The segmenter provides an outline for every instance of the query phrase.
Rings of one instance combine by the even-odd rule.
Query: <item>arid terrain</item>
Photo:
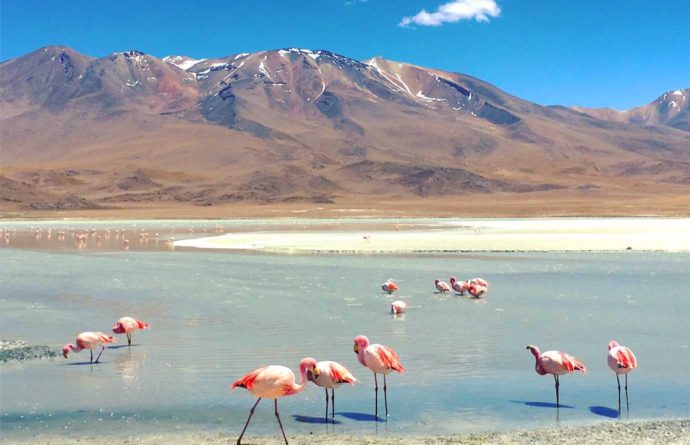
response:
[[[160,59],[134,50],[94,59],[66,47],[50,46],[0,64],[0,210],[5,217],[200,218],[251,216],[410,216],[690,215],[690,122],[688,89],[665,93],[650,104],[626,112],[538,105],[513,96],[481,80],[465,75],[376,58],[361,62],[326,51],[288,49],[199,60],[176,56]]]

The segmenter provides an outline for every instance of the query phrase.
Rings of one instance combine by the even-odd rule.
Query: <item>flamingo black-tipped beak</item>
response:
[[[353,347],[353,351],[356,353],[358,353],[359,349],[359,348],[358,344],[355,343]]]
[[[68,357],[68,353],[67,351],[63,351],[62,353],[64,358],[67,359]]]

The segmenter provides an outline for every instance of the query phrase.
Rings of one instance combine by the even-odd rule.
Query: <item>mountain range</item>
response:
[[[3,210],[61,210],[172,206],[224,206],[271,203],[336,205],[382,201],[412,204],[426,200],[458,202],[470,197],[495,204],[507,200],[602,201],[630,196],[681,198],[690,194],[690,89],[667,92],[649,104],[628,111],[540,105],[519,98],[475,77],[375,57],[363,62],[327,51],[292,48],[197,60],[183,56],[156,57],[134,50],[93,58],[63,46],[49,46],[0,64],[0,204]]]

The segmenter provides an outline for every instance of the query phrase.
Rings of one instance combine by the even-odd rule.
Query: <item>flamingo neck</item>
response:
[[[70,350],[76,353],[78,353],[84,349],[84,348],[81,347],[77,345],[69,344],[68,346]]]
[[[293,383],[292,387],[289,394],[296,394],[302,392],[305,388],[309,380],[307,374],[307,368],[306,364],[301,363],[299,367],[300,377],[300,384]]]
[[[541,354],[539,348],[535,347],[534,346],[531,350],[531,351],[535,358],[535,370],[538,374],[543,375],[547,373],[543,368],[541,364]]]

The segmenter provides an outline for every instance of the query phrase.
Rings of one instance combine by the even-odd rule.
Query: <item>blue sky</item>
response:
[[[371,0],[257,0],[253,1],[101,0],[1,0],[0,5],[0,61],[17,57],[49,44],[64,44],[91,56],[103,56],[116,51],[138,49],[158,57],[177,53],[200,58],[287,47],[326,49],[361,60],[378,54],[390,59],[469,74],[486,80],[514,95],[543,104],[602,106],[624,109],[650,102],[665,91],[690,87],[690,0]]]

